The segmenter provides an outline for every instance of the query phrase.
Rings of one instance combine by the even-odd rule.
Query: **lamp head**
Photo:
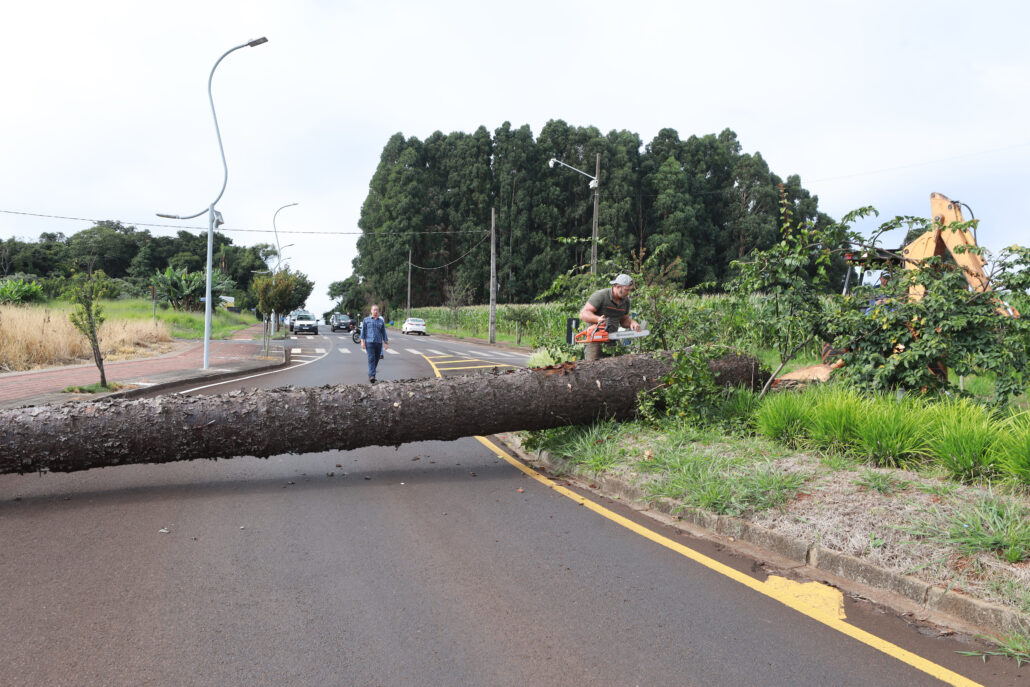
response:
[[[260,37],[249,42],[246,44],[250,47],[255,47],[264,43],[268,43],[268,39],[265,37]]]
[[[551,158],[548,162],[548,167],[553,168],[555,164],[558,161],[554,158]]]

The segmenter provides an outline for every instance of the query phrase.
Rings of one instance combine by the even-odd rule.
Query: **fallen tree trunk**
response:
[[[485,374],[351,386],[240,391],[214,396],[167,395],[141,400],[113,400],[0,410],[0,473],[22,473],[42,470],[66,472],[124,464],[305,453],[430,440],[451,440],[465,436],[589,423],[604,417],[623,419],[633,416],[637,392],[657,387],[670,368],[670,357],[638,354],[534,370],[497,371]],[[732,355],[708,362],[719,384],[760,388],[766,378],[752,357]]]

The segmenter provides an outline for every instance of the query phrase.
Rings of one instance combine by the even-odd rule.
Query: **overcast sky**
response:
[[[636,132],[647,143],[662,127],[674,128],[683,138],[734,129],[746,153],[760,152],[780,177],[797,174],[831,217],[871,204],[886,218],[899,214],[927,216],[933,190],[969,204],[980,221],[979,242],[992,250],[1030,242],[1025,201],[1030,182],[1030,51],[1025,35],[1030,5],[1024,2],[722,2],[644,1],[394,2],[295,1],[57,2],[7,2],[0,27],[3,103],[0,107],[0,236],[34,241],[41,232],[76,233],[96,220],[115,219],[164,236],[190,226],[206,232],[206,217],[180,222],[157,219],[156,212],[186,215],[205,210],[221,188],[222,170],[207,93],[207,77],[222,52],[263,35],[269,43],[233,52],[216,70],[213,91],[229,167],[228,186],[217,207],[225,217],[224,231],[237,244],[274,243],[271,218],[279,206],[297,202],[277,215],[284,259],[316,282],[308,307],[319,314],[330,307],[327,286],[350,275],[360,209],[384,144],[395,132],[424,139],[434,132],[493,130],[506,121],[539,132],[547,120]],[[85,219],[81,221],[12,214],[29,213]]]

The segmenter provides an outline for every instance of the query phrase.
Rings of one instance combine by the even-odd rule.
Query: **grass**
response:
[[[918,402],[903,399],[896,400],[882,396],[871,404],[858,431],[858,443],[856,450],[869,461],[881,467],[910,467],[922,461],[929,453],[929,442],[923,409]]]
[[[755,414],[755,425],[759,434],[793,448],[799,447],[808,436],[812,403],[811,397],[803,393],[785,392],[771,395],[765,398]]]
[[[126,385],[110,381],[105,387],[98,382],[93,384],[85,386],[70,386],[63,389],[62,393],[100,393],[119,390]]]
[[[779,507],[794,499],[808,478],[805,474],[780,472],[768,461],[742,460],[695,449],[687,446],[679,446],[660,458],[656,456],[654,465],[640,466],[646,470],[659,472],[660,476],[648,485],[647,492],[652,497],[662,497],[680,500],[684,507],[694,507],[720,514],[738,515]]]
[[[59,303],[61,307],[41,306],[0,306],[0,331],[4,332],[0,340],[0,370],[15,371],[87,361],[93,358],[86,338],[74,328],[68,318],[73,309],[70,303]],[[120,319],[107,312],[105,307],[106,319],[99,332],[102,353],[106,360],[133,357],[140,348],[150,349],[172,341],[167,327],[159,322],[156,326],[151,322]]]
[[[891,473],[867,469],[853,482],[860,487],[867,490],[874,491],[882,495],[887,496],[902,492],[906,490],[911,486],[910,482],[900,479]]]
[[[1004,472],[1023,485],[1030,485],[1030,412],[1024,412],[1009,418],[1001,423],[997,435],[997,440],[992,444],[989,461],[991,465],[996,465]]]
[[[999,638],[994,638],[980,635],[980,637],[996,645],[995,651],[957,652],[962,655],[971,656],[980,656],[985,662],[988,656],[995,656],[1004,657],[1016,660],[1018,668],[1025,663],[1030,664],[1030,631],[1025,628],[1023,632],[1007,634]]]
[[[932,511],[911,529],[912,534],[954,547],[960,553],[967,556],[982,553],[994,553],[1010,563],[1019,563],[1030,558],[1030,509],[1020,504],[987,493],[974,503],[957,508],[953,513],[942,512],[939,508]]]
[[[44,305],[0,306],[0,329],[5,333],[0,339],[0,371],[16,371],[81,362],[92,358],[85,338],[70,323],[69,316],[75,309],[71,302],[53,301]],[[159,308],[156,323],[153,317],[153,302],[138,299],[106,301],[102,304],[105,321],[100,330],[101,350],[106,361],[137,357],[139,353],[171,342],[173,338],[199,339],[203,337],[204,313],[185,313]],[[225,338],[255,322],[251,313],[232,313],[219,308],[212,316],[212,339]]]
[[[813,403],[810,412],[809,440],[812,446],[830,454],[848,455],[856,452],[860,430],[869,407],[865,399],[852,389],[836,385],[813,390]]]
[[[966,398],[946,400],[930,407],[924,415],[930,424],[929,448],[937,464],[941,466],[955,479],[971,483],[981,478],[993,476],[997,471],[992,462],[992,445],[996,438],[998,429],[987,410]]]

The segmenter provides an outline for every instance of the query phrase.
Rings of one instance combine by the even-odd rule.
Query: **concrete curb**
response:
[[[289,366],[291,361],[290,348],[282,347],[279,351],[269,350],[281,355],[282,360],[267,362],[255,358],[224,364],[215,372],[207,372],[194,370],[166,372],[156,376],[165,378],[164,380],[128,389],[96,394],[90,394],[86,397],[77,396],[71,397],[63,392],[54,392],[23,399],[16,404],[8,404],[8,407],[19,407],[49,405],[77,402],[90,402],[114,399],[131,399],[145,396],[167,389],[199,382],[208,382],[213,383],[241,376],[279,369]],[[129,379],[122,382],[130,385],[138,382]],[[224,369],[230,366],[234,369]]]
[[[902,614],[913,614],[914,609],[934,622],[958,631],[995,637],[1030,631],[1030,616],[998,604],[974,598],[959,592],[930,584],[912,575],[903,575],[871,564],[858,558],[828,549],[815,543],[792,538],[736,517],[718,515],[695,509],[685,509],[675,502],[665,499],[649,500],[641,489],[616,476],[583,473],[574,465],[543,451],[531,455],[522,449],[518,436],[505,434],[499,436],[505,444],[524,460],[543,466],[551,472],[584,480],[602,494],[644,507],[701,528],[713,539],[719,539],[728,546],[739,540],[796,564],[794,571],[812,578],[829,581],[843,590],[864,595],[864,587],[887,592],[877,597],[877,602]]]

